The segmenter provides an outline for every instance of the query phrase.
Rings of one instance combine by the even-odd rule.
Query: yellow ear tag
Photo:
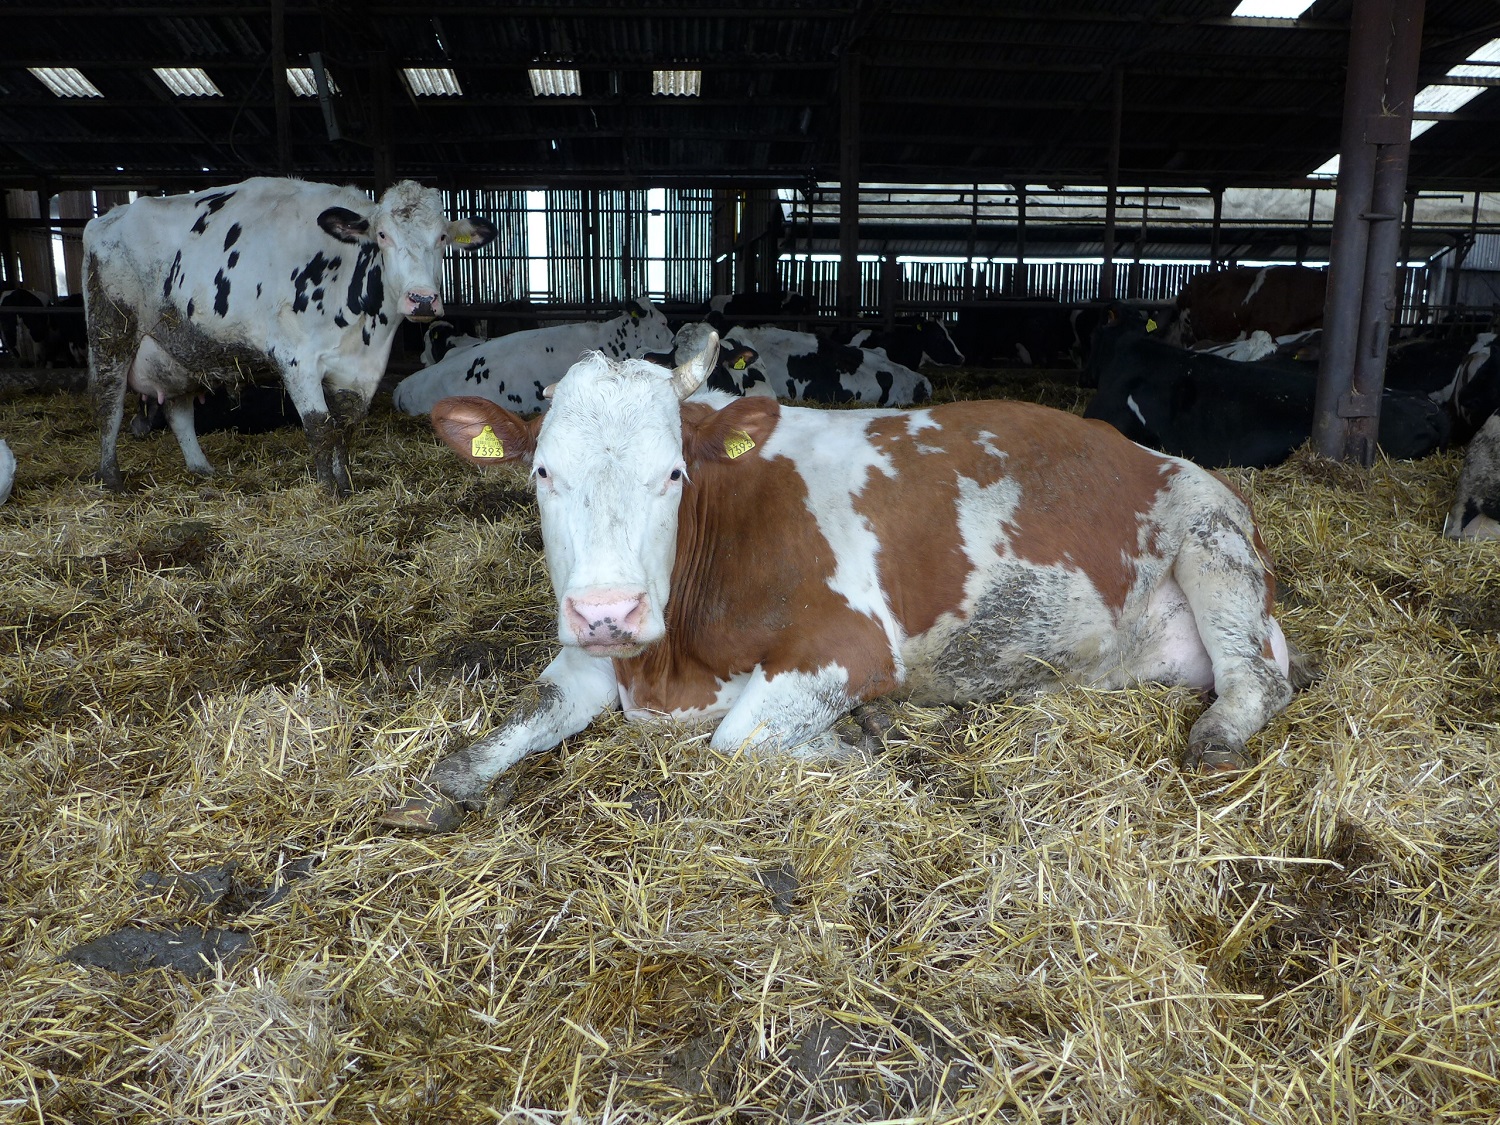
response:
[[[1148,332],[1152,332],[1156,330],[1158,326],[1156,320],[1147,318],[1146,327]]]
[[[503,458],[505,454],[503,444],[490,425],[486,423],[480,433],[471,440],[471,454],[476,457],[497,458]]]
[[[462,245],[468,245],[473,241],[473,237],[468,234],[460,234],[454,236],[453,240],[455,244]]]
[[[746,358],[741,356],[736,358],[732,365],[733,369],[738,370],[743,370],[746,366]]]
[[[734,459],[755,448],[755,443],[744,430],[735,430],[725,439],[724,450],[727,457]]]

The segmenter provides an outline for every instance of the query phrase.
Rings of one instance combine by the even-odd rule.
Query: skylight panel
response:
[[[461,96],[463,92],[455,72],[449,68],[432,68],[408,67],[403,69],[403,75],[411,93],[416,96]]]
[[[196,97],[222,97],[222,92],[201,68],[191,67],[173,68],[157,67],[152,70],[172,93],[179,96]]]
[[[546,96],[581,96],[579,76],[577,69],[529,69],[528,74],[534,95],[539,97]]]
[[[654,95],[695,97],[700,95],[702,74],[701,70],[654,70],[652,91]]]
[[[1413,103],[1413,113],[1434,112],[1454,112],[1484,91],[1486,87],[1434,84],[1426,87],[1417,93]]]
[[[61,97],[103,97],[102,92],[76,68],[68,67],[35,67],[27,69],[55,95]]]
[[[1500,77],[1500,38],[1491,40],[1467,56],[1467,61],[1450,69],[1447,74],[1453,77]]]
[[[318,93],[314,71],[312,67],[289,67],[286,72],[288,84],[296,95],[306,97],[316,97]],[[325,73],[330,94],[337,94],[339,90],[331,75]]]
[[[1299,18],[1316,0],[1243,0],[1230,15],[1234,17],[1263,18],[1293,20]]]
[[[1337,177],[1340,161],[1340,156],[1336,154],[1308,174],[1309,178],[1333,179]]]

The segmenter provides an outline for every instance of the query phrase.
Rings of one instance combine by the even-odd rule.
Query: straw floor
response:
[[[784,1122],[1500,1122],[1500,559],[1494,546],[1445,542],[1438,532],[1460,466],[1457,454],[1360,471],[1299,458],[1277,470],[1231,474],[1255,502],[1284,587],[1283,624],[1323,673],[1259,738],[1260,766],[1229,785],[1184,776],[1174,763],[1202,701],[1180,690],[1076,691],[964,709],[898,709],[903,729],[883,752],[829,764],[723,757],[691,732],[636,727],[614,718],[518,766],[496,788],[491,810],[446,837],[393,836],[374,821],[439,756],[484,728],[550,656],[553,622],[533,507],[521,475],[474,473],[436,443],[424,423],[378,408],[356,439],[353,499],[331,504],[312,483],[301,433],[203,439],[221,474],[208,484],[189,478],[170,434],[121,445],[131,492],[108,496],[88,480],[98,454],[92,412],[82,396],[27,394],[0,405],[0,430],[22,462],[12,502],[0,510],[0,1122]],[[214,971],[117,973],[64,960],[67,951],[125,926],[247,936],[246,951]],[[1025,376],[1026,391],[1066,406],[1078,397],[1065,381]]]

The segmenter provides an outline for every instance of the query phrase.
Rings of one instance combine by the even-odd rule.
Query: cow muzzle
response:
[[[564,623],[567,631],[584,651],[592,655],[617,657],[636,655],[647,644],[641,633],[648,615],[648,599],[644,592],[615,589],[605,589],[565,598],[563,604]]]
[[[403,301],[403,315],[414,322],[428,322],[442,315],[444,310],[440,296],[435,292],[429,293],[418,291],[410,291],[405,294]]]

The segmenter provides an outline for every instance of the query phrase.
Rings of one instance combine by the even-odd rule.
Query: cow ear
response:
[[[533,425],[487,399],[469,396],[444,398],[434,405],[430,414],[433,428],[440,438],[463,458],[477,465],[486,465],[530,460],[535,448],[536,431]]]
[[[737,345],[732,347],[726,346],[721,350],[720,364],[727,369],[735,372],[743,371],[759,359],[757,350],[744,345]]]
[[[453,244],[470,251],[477,250],[493,241],[497,235],[496,227],[487,219],[472,216],[453,221],[448,224],[447,231],[449,239]]]
[[[350,209],[336,206],[328,208],[319,215],[318,224],[329,235],[345,243],[355,243],[368,240],[369,224],[367,219]]]
[[[735,462],[761,448],[769,438],[779,419],[780,405],[770,396],[747,396],[736,400],[719,410],[701,416],[687,408],[698,404],[687,404],[683,411],[684,441],[684,457],[690,466],[707,462]]]

